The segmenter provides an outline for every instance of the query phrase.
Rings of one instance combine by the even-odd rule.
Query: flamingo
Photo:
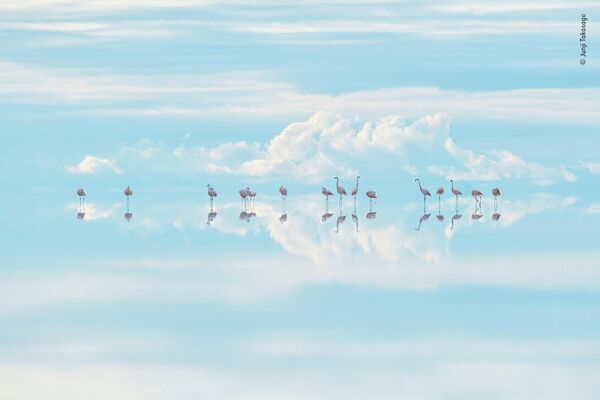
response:
[[[419,178],[417,178],[416,177],[415,182],[418,182],[420,191],[423,195],[424,205],[424,213],[426,209],[426,197],[431,196],[431,193],[426,189],[421,186],[421,183]]]
[[[130,196],[134,195],[133,194],[132,190],[129,185],[124,190],[123,192],[126,197],[127,203],[127,212],[125,216],[125,218],[129,223],[129,221],[131,218],[131,216],[127,217],[128,212],[129,214]]]
[[[256,192],[250,191],[248,187],[247,189],[247,193],[249,198],[250,198],[251,203],[251,208],[255,207],[254,206],[254,201],[256,196]]]
[[[415,228],[416,231],[419,231],[422,223],[423,222],[428,220],[431,214],[432,213],[424,213],[419,220],[418,227]]]
[[[325,196],[326,200],[326,212],[328,208],[328,198],[333,195],[333,193],[325,187],[322,187],[322,194]]]
[[[497,211],[497,197],[502,195],[499,189],[499,188],[495,187],[497,188],[492,189],[492,194],[494,198],[494,211]]]
[[[475,201],[480,203],[481,202],[481,198],[483,195],[484,194],[480,191],[476,189],[473,189],[471,192],[472,197],[476,200]]]
[[[217,197],[217,192],[212,188],[210,184],[207,184],[207,192],[212,204],[215,197]]]
[[[354,201],[356,205],[356,196],[358,192],[358,183],[360,176],[357,176],[356,179],[356,185],[353,189],[351,193],[354,198]]]
[[[249,187],[245,189],[241,189],[240,188],[239,193],[242,199],[242,203],[244,210],[246,207],[246,205],[248,194]]]
[[[342,195],[347,195],[347,193],[345,189],[343,187],[339,185],[339,179],[337,176],[333,178],[336,182],[336,190],[340,197],[340,208],[342,204]]]
[[[373,203],[374,199],[377,199],[376,191],[370,190],[366,192],[366,196],[369,198],[370,202],[370,206],[369,210],[372,211]]]
[[[86,194],[84,190],[85,189],[79,188],[76,192],[79,197],[80,203],[80,207],[83,211],[85,204],[85,198]]]
[[[441,194],[442,196],[445,192],[445,189],[442,187],[438,187],[438,190],[437,188],[436,193],[438,196],[439,201],[441,202]]]
[[[279,189],[279,191],[282,197],[282,209],[284,213],[285,211],[285,200],[288,194],[288,192],[286,188],[282,185],[281,185]]]
[[[462,196],[462,192],[454,187],[454,181],[451,179],[450,181],[452,185],[451,188],[452,193],[455,195],[456,199],[456,209],[458,213],[458,196]]]

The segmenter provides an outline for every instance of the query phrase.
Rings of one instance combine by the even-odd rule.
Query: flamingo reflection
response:
[[[322,215],[321,219],[323,223],[324,222],[326,221],[333,216],[333,213],[326,212]]]
[[[280,223],[282,224],[286,222],[287,220],[287,213],[283,213],[279,218]]]
[[[376,217],[377,212],[375,212],[371,211],[366,214],[366,218],[369,220],[374,220]]]
[[[344,214],[343,216],[340,209],[340,214],[337,219],[336,222],[336,229],[335,233],[338,233],[339,231],[339,225],[345,222],[346,217]]]
[[[492,220],[497,221],[500,219],[501,215],[501,214],[496,212],[496,214],[495,212],[492,216]]]
[[[428,220],[431,214],[432,213],[425,213],[420,217],[418,225],[415,229],[417,231],[419,231],[422,223]]]
[[[458,220],[463,217],[462,216],[461,214],[458,214],[458,210],[457,208],[456,213],[451,219],[451,230],[453,230],[454,225],[455,221],[459,221]]]

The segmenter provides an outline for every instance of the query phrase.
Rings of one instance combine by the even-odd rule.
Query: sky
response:
[[[7,0],[0,2],[0,223],[0,399],[413,399],[598,398],[600,394],[600,241],[597,228],[600,218],[600,75],[595,56],[597,3],[589,1],[413,1],[161,0]],[[586,14],[586,64],[580,63],[582,14]],[[245,204],[238,191],[249,187],[257,196]],[[334,176],[349,194],[339,200]],[[415,178],[434,195],[424,200]],[[281,184],[289,190],[285,201],[277,191]],[[211,203],[207,191],[208,184],[218,193]],[[129,185],[134,193],[128,201],[122,190]],[[85,202],[76,196],[78,188],[86,189]],[[327,201],[321,191],[324,186],[334,194]],[[484,193],[481,199],[470,196],[473,188]],[[372,203],[365,194],[370,189],[377,193]],[[502,194],[495,201],[491,189],[499,188]],[[453,196],[451,178],[462,196]],[[356,200],[350,193],[359,182]]]

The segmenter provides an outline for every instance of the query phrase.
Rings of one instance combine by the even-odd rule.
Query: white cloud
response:
[[[591,204],[585,211],[586,214],[599,215],[600,215],[600,203],[593,203],[595,204]]]
[[[592,174],[596,175],[600,175],[600,162],[586,162],[588,163],[583,163],[584,167]]]
[[[108,159],[90,155],[86,155],[78,165],[72,166],[67,167],[67,172],[71,174],[93,174],[100,173],[106,171],[113,172],[119,174],[124,172],[116,165],[116,161],[113,159]]]
[[[266,146],[255,143],[251,144],[243,141],[223,143],[211,148],[182,144],[172,151],[159,144],[145,141],[118,151],[115,157],[120,163],[129,164],[131,170],[143,165],[151,168],[162,167],[163,172],[172,168],[176,170],[199,170],[211,173],[221,173],[274,178],[282,176],[298,181],[316,183],[335,175],[350,177],[356,174],[354,165],[363,165],[363,170],[380,171],[395,168],[414,172],[426,170],[435,175],[462,180],[497,181],[508,179],[525,179],[540,184],[577,180],[574,173],[564,166],[549,167],[525,160],[506,150],[493,150],[486,154],[478,154],[470,150],[459,147],[450,135],[450,120],[448,116],[439,113],[423,117],[411,122],[399,116],[389,116],[363,123],[334,113],[320,111],[306,121],[292,123],[272,138]],[[377,164],[364,161],[378,159]]]

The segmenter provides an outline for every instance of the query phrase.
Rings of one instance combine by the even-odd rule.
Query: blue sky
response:
[[[595,15],[600,3],[559,1],[374,1],[338,2],[147,0],[130,1],[10,0],[0,3],[0,136],[1,230],[0,309],[0,399],[121,399],[540,398],[598,398],[600,278],[597,227],[600,216],[600,87],[595,56]],[[361,175],[356,209],[352,198],[323,200],[321,186],[335,191],[334,175],[349,192]],[[580,65],[579,39],[582,12],[589,16],[587,65]],[[251,210],[243,210],[238,190],[247,186],[259,193]],[[433,193],[441,185],[447,193],[427,200],[425,212],[416,177]],[[209,182],[218,191],[211,224],[206,186]],[[284,210],[277,189],[283,183],[290,192]],[[123,188],[133,187],[129,222]],[[457,203],[450,193],[450,178],[464,194]],[[479,209],[469,193],[475,188],[485,193]],[[82,211],[75,190],[81,186],[88,194]],[[372,215],[364,192],[377,190]],[[495,186],[503,190],[495,211],[491,191]]]

